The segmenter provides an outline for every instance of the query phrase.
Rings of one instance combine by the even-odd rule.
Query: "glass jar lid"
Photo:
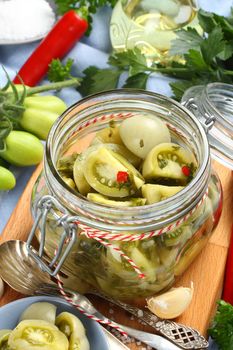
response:
[[[232,169],[233,169],[233,85],[221,83],[212,83],[207,85],[200,85],[189,88],[182,97],[182,104],[190,110],[191,110],[201,123],[205,130],[206,130],[211,150],[212,157],[224,165]]]

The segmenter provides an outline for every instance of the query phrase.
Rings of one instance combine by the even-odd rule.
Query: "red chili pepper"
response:
[[[25,85],[31,86],[35,86],[44,76],[47,72],[49,64],[51,63],[52,59],[63,58],[67,53],[74,45],[79,38],[84,34],[88,27],[87,21],[79,16],[74,10],[70,10],[62,16],[51,30],[47,35],[41,42],[24,64],[13,81],[16,84],[21,84],[21,81],[18,76],[20,76],[23,81]]]
[[[128,176],[129,176],[127,172],[123,171],[118,171],[117,176],[117,182],[120,183],[124,183],[128,181]]]
[[[187,176],[190,176],[190,168],[187,166],[183,166],[182,168],[182,172],[185,176],[189,177]]]
[[[232,228],[232,233],[231,238],[230,245],[228,249],[228,255],[226,264],[225,275],[222,298],[227,302],[233,305],[233,226]]]

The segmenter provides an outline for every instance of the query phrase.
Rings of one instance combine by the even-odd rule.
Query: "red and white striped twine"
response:
[[[88,313],[78,304],[73,301],[71,297],[68,296],[63,287],[63,284],[61,280],[59,275],[56,276],[56,277],[59,290],[61,294],[67,302],[76,308],[83,314],[90,319],[102,324],[109,326],[117,330],[125,336],[128,336],[128,334],[119,327],[121,326],[119,326],[110,320],[106,318],[107,319],[101,319],[93,315]]]
[[[201,206],[208,195],[208,189],[199,202],[190,212],[180,219],[173,223],[169,225],[158,230],[154,230],[149,232],[138,234],[139,233],[132,234],[128,234],[120,233],[114,234],[106,231],[102,231],[97,229],[92,228],[78,221],[75,221],[79,228],[81,228],[82,232],[81,234],[86,234],[87,238],[93,239],[99,242],[105,246],[110,247],[114,250],[130,264],[137,274],[139,278],[145,278],[146,276],[130,257],[129,257],[118,247],[108,241],[118,241],[131,242],[141,240],[149,239],[153,237],[158,236],[171,231],[178,228],[182,224],[187,221],[200,206]]]

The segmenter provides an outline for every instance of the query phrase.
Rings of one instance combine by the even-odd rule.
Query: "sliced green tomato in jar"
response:
[[[112,126],[105,128],[97,132],[91,144],[93,145],[101,143],[111,143],[123,145],[123,143],[121,139],[119,131],[119,127],[117,126],[113,123]]]
[[[104,144],[100,143],[89,147],[83,152],[77,158],[74,164],[73,170],[73,174],[74,180],[79,192],[83,195],[87,195],[88,191],[89,193],[91,189],[91,187],[86,180],[85,176],[84,175],[84,170],[83,166],[86,159],[91,153],[103,147],[118,153],[124,157],[131,163],[135,166],[139,166],[141,159],[137,157],[124,147],[124,146],[116,144],[111,144],[111,143],[103,145]]]
[[[147,204],[152,204],[166,199],[174,195],[178,192],[182,190],[185,187],[181,186],[168,186],[152,184],[146,184],[142,186],[142,194],[145,199]]]
[[[4,329],[2,330],[0,330],[0,350],[10,350],[9,345],[8,347],[8,342],[9,336],[12,331],[13,330]]]
[[[101,194],[111,197],[118,197],[120,198],[135,194],[138,189],[144,184],[144,180],[141,175],[125,158],[118,154],[109,150],[104,147],[100,147],[97,151],[91,153],[86,159],[84,163],[84,174],[87,181],[91,187]],[[127,173],[127,182],[123,182],[119,183],[117,177],[119,172]]]
[[[170,185],[174,184],[181,185],[186,185],[194,175],[196,168],[196,161],[194,155],[188,150],[174,143],[162,143],[153,148],[149,153],[146,158],[144,162],[142,171],[143,177],[147,180],[153,179]],[[189,174],[188,175],[183,171],[184,167],[188,170]]]
[[[56,319],[56,324],[60,331],[64,333],[69,340],[69,350],[89,350],[90,348],[89,342],[86,336],[86,332],[84,327],[82,323],[76,316],[72,314],[67,312],[62,312],[64,313],[59,314]]]
[[[168,232],[163,235],[163,240],[165,244],[167,247],[178,246],[178,245],[186,243],[187,240],[192,237],[193,232],[192,229],[191,225],[182,225],[181,227],[171,232]]]
[[[170,134],[169,130],[164,122],[158,118],[151,115],[144,114],[146,115],[137,115],[124,120],[120,126],[120,135],[123,142],[128,149],[133,153],[139,157],[144,159],[153,147],[161,143],[170,142],[171,140]]]
[[[144,198],[132,198],[128,200],[122,201],[118,201],[112,200],[105,196],[97,193],[88,193],[87,198],[89,200],[92,202],[93,202],[105,205],[117,207],[130,207],[141,206],[145,205],[146,201],[146,199]]]
[[[37,302],[39,303],[34,303],[24,310],[25,311],[21,314],[20,321],[27,320],[43,320],[53,324],[55,324],[56,312],[57,307],[53,304],[46,302]]]
[[[19,350],[69,350],[69,343],[67,337],[54,325],[46,321],[40,320],[25,320],[20,322],[17,326],[11,333],[9,337],[8,342],[10,349]]]

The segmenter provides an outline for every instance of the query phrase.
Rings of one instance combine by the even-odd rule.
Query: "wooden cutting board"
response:
[[[205,335],[211,318],[215,310],[216,301],[221,295],[226,260],[230,237],[231,226],[233,222],[232,212],[233,204],[233,177],[231,171],[214,162],[214,167],[218,173],[221,179],[224,194],[223,213],[219,224],[207,245],[198,257],[177,283],[177,285],[190,286],[190,281],[194,281],[194,296],[190,306],[177,321],[195,328]],[[32,187],[41,170],[41,165],[35,171],[23,193],[13,213],[0,238],[0,243],[12,239],[17,239],[26,240],[32,225],[32,220],[30,212],[30,200]],[[130,315],[123,311],[118,309],[99,299],[93,300],[105,314],[119,322],[137,328],[151,330],[151,329],[143,326],[136,321],[130,319]],[[9,288],[6,288],[6,292],[0,301],[0,306],[23,296]],[[141,349],[142,346],[133,343],[128,346],[133,350]]]

